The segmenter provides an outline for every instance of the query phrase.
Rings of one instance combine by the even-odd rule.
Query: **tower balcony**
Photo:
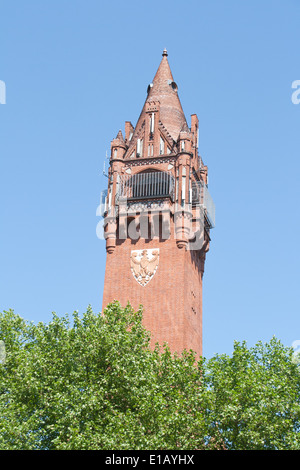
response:
[[[144,205],[147,201],[156,200],[164,200],[168,199],[171,204],[175,202],[175,178],[170,172],[153,171],[151,172],[144,172],[133,175],[123,175],[118,177],[117,189],[115,201],[113,205],[115,213],[117,216],[120,199],[125,199],[131,204],[140,201]],[[190,202],[194,208],[198,206],[203,208],[206,226],[209,230],[215,227],[215,206],[206,184],[202,181],[193,181],[191,187]],[[100,204],[97,213],[103,217],[107,214],[111,214],[112,205],[112,201],[108,194],[108,190],[102,190],[101,195]]]

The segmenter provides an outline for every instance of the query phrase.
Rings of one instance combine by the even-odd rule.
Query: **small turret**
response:
[[[114,160],[119,159],[123,159],[125,153],[127,148],[123,135],[121,130],[120,129],[115,139],[112,140],[111,145],[111,159]]]

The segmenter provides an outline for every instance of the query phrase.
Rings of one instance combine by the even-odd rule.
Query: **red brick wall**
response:
[[[144,308],[144,326],[152,332],[153,342],[157,341],[161,344],[168,342],[171,350],[180,352],[185,348],[195,350],[198,354],[202,354],[202,278],[199,269],[199,253],[183,249],[179,249],[173,236],[168,240],[150,240],[140,239],[136,242],[129,239],[118,241],[114,252],[107,255],[103,303],[103,310],[110,301],[117,300],[124,306],[129,302],[136,309],[142,304]],[[158,268],[154,276],[145,287],[141,286],[135,279],[131,271],[130,258],[131,250],[139,250],[146,248],[160,248]],[[173,230],[171,225],[171,234]]]

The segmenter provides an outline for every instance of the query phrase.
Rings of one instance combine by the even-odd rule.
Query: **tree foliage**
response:
[[[78,449],[149,450],[174,449],[299,449],[300,397],[300,382],[297,363],[292,359],[292,351],[274,338],[267,344],[248,349],[245,343],[235,343],[232,357],[225,355],[216,356],[209,360],[197,359],[192,351],[173,356],[167,346],[150,348],[150,335],[142,325],[142,309],[135,311],[129,305],[123,308],[116,302],[107,307],[103,314],[95,314],[90,307],[81,317],[76,311],[71,318],[54,315],[50,323],[28,323],[12,311],[0,313],[0,339],[5,343],[5,360],[0,361],[0,449]]]
[[[272,338],[270,342],[266,344],[259,343],[254,347],[248,349],[246,343],[235,343],[232,357],[225,355],[218,355],[209,361],[206,373],[206,382],[211,391],[208,415],[209,426],[214,429],[211,433],[219,444],[225,441],[227,449],[254,449],[258,450],[269,449],[275,450],[282,449],[300,449],[299,427],[300,423],[300,380],[298,367],[293,360],[293,352],[291,348],[284,347],[276,338]]]

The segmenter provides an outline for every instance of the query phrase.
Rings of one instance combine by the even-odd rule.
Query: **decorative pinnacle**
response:
[[[163,51],[162,56],[168,56],[167,50],[166,47]]]

